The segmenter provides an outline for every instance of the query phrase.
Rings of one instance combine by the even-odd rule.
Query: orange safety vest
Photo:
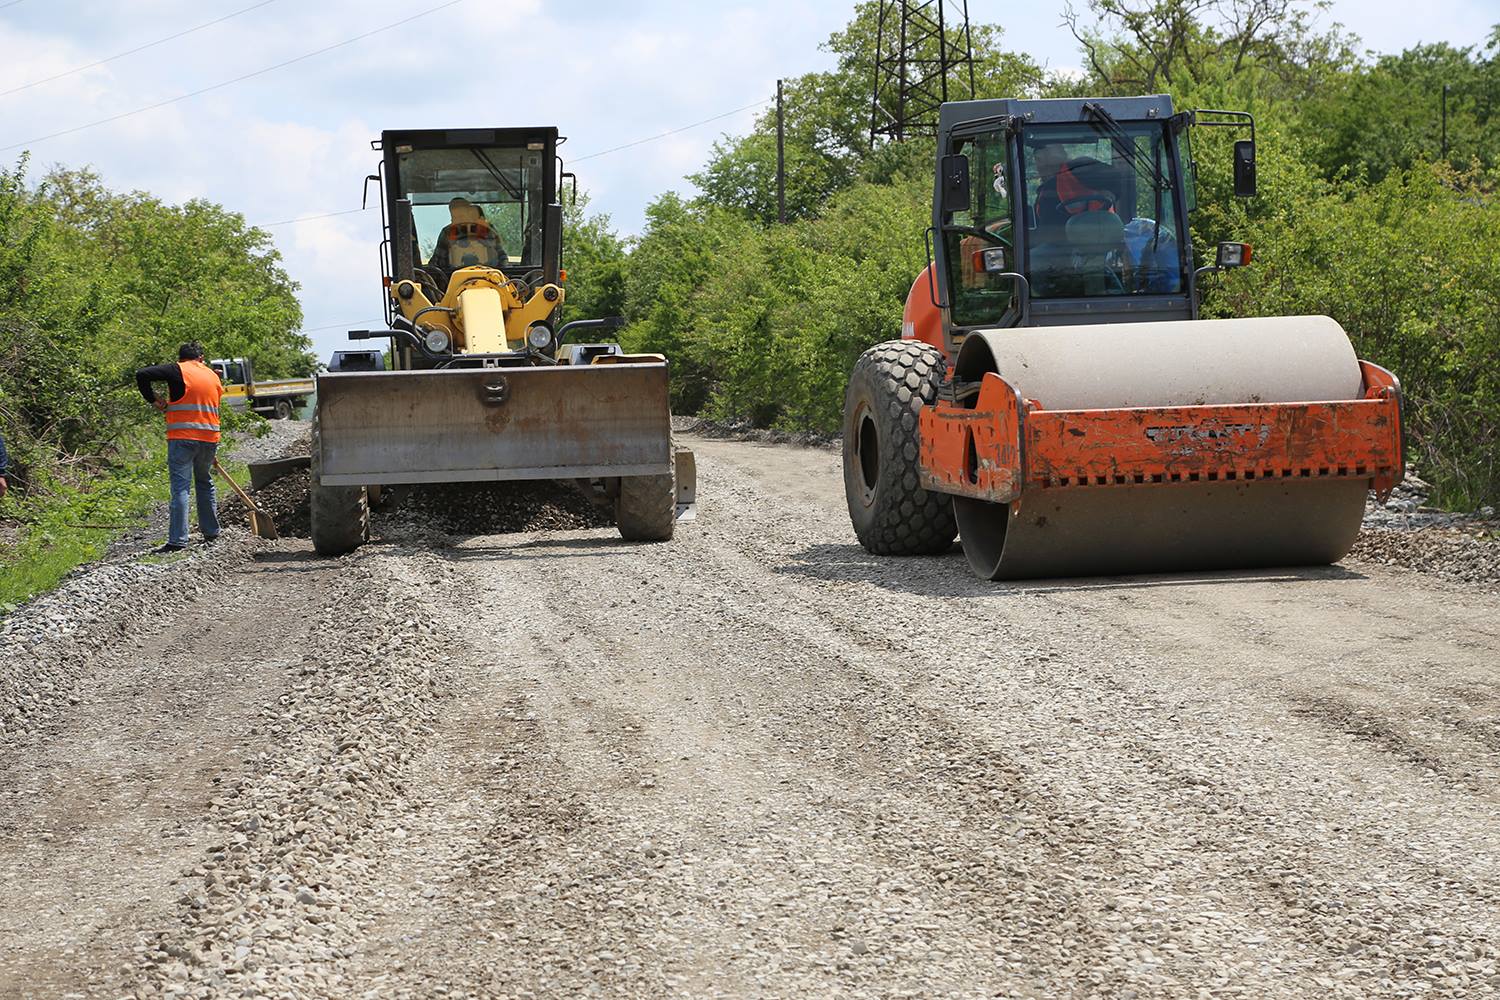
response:
[[[187,440],[216,443],[220,441],[219,410],[223,389],[218,374],[201,361],[183,361],[179,365],[183,378],[185,390],[180,398],[169,402],[165,415],[168,440]]]

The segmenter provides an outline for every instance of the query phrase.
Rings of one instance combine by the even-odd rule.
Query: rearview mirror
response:
[[[941,210],[944,215],[960,212],[969,212],[971,203],[969,160],[966,156],[955,154],[942,157],[940,170],[941,184]]]
[[[1253,197],[1257,191],[1255,148],[1253,140],[1242,140],[1235,142],[1233,152],[1234,195],[1241,197]]]

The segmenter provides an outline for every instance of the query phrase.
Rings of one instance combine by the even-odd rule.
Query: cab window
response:
[[[445,272],[475,264],[497,267],[541,265],[543,183],[546,169],[541,151],[523,147],[476,147],[418,150],[399,154],[399,195],[410,200],[418,264]]]
[[[1177,293],[1185,287],[1178,235],[1173,170],[1164,123],[1122,125],[1111,132],[1094,125],[1038,126],[1028,130],[1022,149],[1028,229],[1026,269],[1034,299]]]
[[[953,213],[943,228],[953,324],[959,327],[995,325],[1011,307],[1014,293],[1013,281],[984,270],[982,251],[998,248],[1004,251],[1005,271],[1013,268],[1011,188],[1006,153],[1007,147],[1004,133],[989,133],[956,141],[954,152],[969,159],[971,192],[970,211]]]

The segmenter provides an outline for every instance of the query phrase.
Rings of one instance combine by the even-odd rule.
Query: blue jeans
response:
[[[217,444],[188,440],[168,440],[168,460],[171,493],[168,543],[185,547],[189,540],[189,491],[195,486],[199,527],[205,538],[214,538],[220,531],[216,508],[216,494],[212,474]]]

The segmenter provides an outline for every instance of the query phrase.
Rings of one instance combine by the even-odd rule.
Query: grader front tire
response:
[[[670,472],[664,475],[621,477],[615,506],[616,522],[622,539],[632,541],[666,541],[672,539],[676,517],[675,451]]]
[[[321,446],[319,420],[315,413],[312,423],[310,511],[311,538],[315,549],[322,556],[338,556],[354,550],[369,538],[369,501],[365,486],[320,486]]]

